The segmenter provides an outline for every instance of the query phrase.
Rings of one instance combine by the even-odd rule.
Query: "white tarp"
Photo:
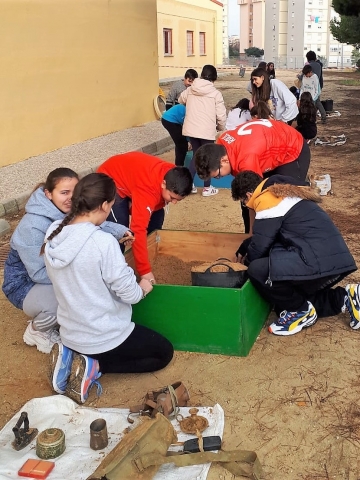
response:
[[[55,467],[48,477],[49,480],[60,480],[69,479],[84,480],[93,473],[106,455],[110,452],[123,436],[123,431],[131,425],[127,421],[128,410],[112,408],[91,408],[80,406],[67,397],[60,395],[55,395],[47,397],[31,399],[4,427],[0,433],[0,480],[24,478],[18,476],[17,472],[29,457],[37,460],[36,451],[36,438],[31,444],[19,451],[14,450],[11,444],[15,437],[12,430],[23,411],[28,413],[30,428],[36,427],[40,432],[49,428],[61,428],[65,434],[66,451],[55,460]],[[161,467],[153,480],[205,480],[211,464],[178,468],[173,465],[169,464]],[[197,407],[199,410],[198,414],[207,418],[210,426],[203,432],[203,436],[216,435],[222,437],[224,426],[224,411],[217,403],[214,407]],[[109,443],[105,450],[94,451],[89,447],[90,437],[90,423],[97,418],[102,418],[106,420],[109,439]],[[177,420],[171,420],[178,435],[179,442],[195,437],[181,433]],[[181,407],[180,412],[184,417],[189,416],[189,407]]]

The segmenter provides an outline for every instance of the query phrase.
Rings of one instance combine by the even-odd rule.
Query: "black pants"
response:
[[[109,215],[107,221],[118,223],[127,227],[129,227],[130,205],[130,201],[131,199],[127,197],[122,198],[116,193],[115,202]],[[165,215],[164,208],[154,211],[151,216],[149,224],[147,228],[147,233],[149,234],[155,230],[162,229],[163,224]],[[122,244],[121,247],[123,252],[125,248]]]
[[[281,165],[273,170],[264,173],[263,176],[264,178],[268,178],[273,175],[283,175],[288,176],[304,181],[306,180],[307,175],[310,163],[311,156],[309,146],[304,139],[302,149],[297,159],[287,164]],[[250,229],[250,221],[249,212],[246,207],[241,206],[242,210],[242,215],[244,223],[245,229],[245,233],[249,233]]]
[[[172,344],[163,336],[152,330],[140,325],[135,325],[134,330],[124,342],[112,350],[99,354],[91,354],[87,356],[99,360],[100,370],[102,374],[111,373],[141,373],[157,371],[168,365],[173,356],[174,350]]]
[[[169,133],[175,145],[175,166],[184,166],[185,160],[186,155],[188,150],[188,142],[185,136],[182,135],[182,125],[170,122],[164,119],[161,119],[162,124]]]
[[[344,300],[346,295],[346,291],[343,287],[330,288],[342,279],[345,275],[330,276],[317,279],[297,281],[273,281],[271,286],[266,283],[269,273],[269,258],[267,257],[252,261],[248,268],[248,274],[251,282],[262,297],[274,306],[275,312],[279,315],[283,310],[292,311],[304,311],[308,309],[307,301],[310,301],[314,306],[317,312],[318,318],[333,316],[339,314],[344,304]]]
[[[210,140],[191,137],[190,136],[189,140],[192,146],[192,148],[193,156],[189,166],[190,173],[194,179],[196,172],[194,157],[197,150],[203,145],[211,143],[214,143],[214,140]],[[211,184],[211,180],[206,180],[208,181],[204,181],[204,188],[208,188]]]

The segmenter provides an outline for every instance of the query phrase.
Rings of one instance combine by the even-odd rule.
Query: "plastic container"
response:
[[[39,479],[45,479],[53,469],[55,467],[55,463],[51,461],[40,460],[36,459],[28,459],[20,469],[18,472],[19,476],[32,478]]]
[[[321,102],[326,112],[332,112],[333,110],[333,101],[332,99],[328,99]]]

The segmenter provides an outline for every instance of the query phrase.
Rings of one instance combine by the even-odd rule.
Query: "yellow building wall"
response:
[[[222,64],[222,6],[208,0],[158,0],[158,10],[157,14],[158,28],[159,76],[160,79],[184,76],[185,71],[189,68],[195,68],[200,76],[202,67],[206,64],[211,64],[215,66]],[[172,29],[172,56],[164,55],[164,47],[163,28]],[[187,30],[194,31],[194,55],[187,56],[187,39],[186,34]],[[206,44],[206,55],[200,55],[199,32],[205,32]]]
[[[1,107],[0,126],[0,167],[80,141],[155,120],[153,101],[158,92],[158,69],[156,0],[0,0],[0,103]]]

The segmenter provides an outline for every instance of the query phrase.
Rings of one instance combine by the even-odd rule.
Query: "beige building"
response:
[[[331,6],[333,0],[271,0],[266,3],[265,54],[266,61],[273,61],[277,67],[294,68],[298,69],[304,65],[306,52],[312,50],[325,61],[325,66],[334,67],[351,66],[351,51],[353,47],[337,42],[331,35],[329,27],[330,19],[336,15]]]
[[[223,48],[223,4],[216,0],[158,0],[157,20],[158,24],[158,47],[159,79],[182,77],[188,68],[194,68],[200,74],[203,65],[208,64],[217,65],[222,64]]]
[[[244,50],[253,47],[264,49],[265,17],[265,0],[237,0],[237,2],[240,7],[240,56],[244,56]]]
[[[1,118],[0,166],[18,162],[29,157],[98,136],[155,120],[153,100],[158,95],[157,0],[41,0],[25,2],[21,0],[0,0],[0,55],[1,59],[0,90]],[[216,32],[217,20],[214,15],[199,25],[202,31],[209,22],[209,31]],[[213,62],[214,53],[210,48],[209,56]],[[198,39],[195,35],[195,45],[198,50]]]

